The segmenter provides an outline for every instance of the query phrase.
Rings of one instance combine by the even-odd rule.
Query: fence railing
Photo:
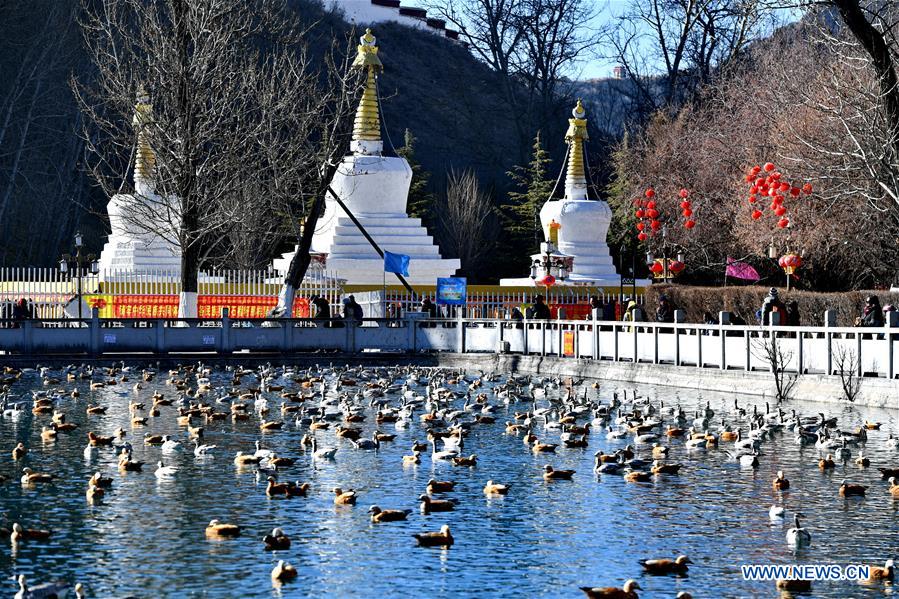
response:
[[[896,378],[899,373],[899,325],[872,328],[744,326],[673,323],[634,323],[593,320],[513,321],[493,319],[422,319],[420,314],[410,314],[402,319],[365,319],[359,323],[343,320],[319,321],[308,319],[159,319],[50,319],[0,322],[0,351],[23,354],[76,354],[101,356],[105,354],[207,352],[230,354],[238,351],[291,353],[318,350],[402,352],[440,351],[470,353],[505,352],[643,364],[669,364],[681,367],[751,371],[779,370],[800,374],[835,374],[853,372],[859,376]]]

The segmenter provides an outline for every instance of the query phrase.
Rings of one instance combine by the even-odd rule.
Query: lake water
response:
[[[153,473],[161,449],[142,444],[144,432],[167,433],[186,442],[186,431],[176,425],[176,407],[167,407],[145,427],[131,428],[128,407],[137,373],[126,383],[91,391],[87,381],[45,386],[33,371],[14,385],[11,394],[29,398],[31,389],[79,388],[80,398],[63,397],[58,406],[80,428],[49,445],[41,443],[40,428],[51,418],[28,413],[0,421],[0,471],[12,479],[0,486],[1,527],[17,521],[28,527],[53,529],[51,539],[0,548],[1,592],[15,593],[13,576],[23,572],[33,582],[60,579],[85,583],[91,597],[256,597],[316,595],[368,597],[487,596],[578,597],[578,586],[618,586],[635,577],[643,588],[640,597],[673,597],[682,589],[700,597],[775,596],[774,582],[743,582],[740,564],[882,564],[899,545],[898,503],[891,498],[875,466],[899,466],[899,452],[886,444],[888,433],[896,430],[895,413],[849,407],[793,404],[804,415],[827,411],[846,431],[867,419],[885,422],[881,431],[870,431],[866,451],[873,464],[865,471],[849,460],[828,473],[819,472],[815,446],[800,447],[786,431],[763,444],[760,468],[744,470],[721,450],[687,452],[681,440],[671,441],[670,461],[684,464],[680,476],[658,476],[654,483],[626,484],[622,477],[592,473],[594,451],[611,452],[633,441],[608,441],[603,432],[593,432],[588,450],[559,448],[556,454],[533,455],[518,436],[504,434],[504,421],[531,406],[525,401],[500,409],[495,424],[474,425],[462,453],[479,455],[477,468],[456,467],[423,454],[420,466],[404,467],[402,460],[413,440],[426,438],[417,415],[406,431],[384,423],[380,430],[398,435],[378,452],[356,450],[332,430],[318,432],[322,446],[339,446],[335,462],[312,462],[298,442],[306,429],[295,427],[289,415],[283,432],[260,433],[256,415],[249,421],[207,423],[205,441],[217,445],[212,459],[197,460],[189,450],[166,462],[182,468],[174,482],[158,482]],[[270,501],[250,468],[239,470],[232,464],[236,451],[252,452],[254,440],[298,461],[280,477],[312,483],[309,497]],[[127,429],[136,459],[147,462],[143,473],[119,474],[113,449],[103,448],[96,463],[87,463],[82,455],[88,429],[108,436],[121,426]],[[640,393],[691,410],[708,400],[719,415],[732,419],[733,396],[643,386]],[[422,516],[416,502],[430,478],[456,481],[456,511]],[[815,582],[813,597],[881,597],[892,593],[891,587],[850,582]],[[643,576],[638,559],[672,557],[683,552],[694,561],[686,578]],[[412,533],[437,530],[447,522],[457,542],[449,550],[416,548]],[[784,470],[793,487],[783,495],[787,524],[770,522],[767,508],[778,500],[770,485],[776,470]],[[86,480],[98,469],[116,480],[102,504],[91,507],[85,501]],[[811,546],[795,553],[784,539],[797,508],[813,537]],[[212,517],[241,525],[244,533],[237,540],[206,541],[204,528]],[[405,522],[371,525],[367,509],[371,505],[415,510]],[[289,551],[265,552],[260,538],[277,525],[294,541]],[[299,578],[276,590],[269,573],[279,558],[297,567]],[[18,483],[23,466],[56,475],[56,483],[29,488]],[[844,500],[836,493],[842,478],[871,486],[866,499]],[[335,509],[331,487],[354,488],[360,496],[357,507]],[[544,482],[541,475],[544,464],[577,470],[573,481]],[[165,372],[138,394],[149,406],[154,389],[177,398]],[[508,497],[487,500],[481,490],[488,479],[513,485]],[[604,381],[599,390],[587,389],[607,403],[619,384]],[[21,440],[30,451],[19,465],[10,460],[10,450]],[[559,433],[540,427],[535,430],[542,441],[558,443]],[[219,370],[211,376],[215,386],[230,385],[231,374]],[[86,416],[88,403],[109,407],[105,416]],[[376,426],[370,409],[362,426],[367,437]],[[737,397],[741,405],[765,407],[758,398]],[[243,377],[242,386],[258,386],[254,377]],[[281,402],[277,393],[269,393],[274,408]],[[281,418],[276,408],[268,418]]]

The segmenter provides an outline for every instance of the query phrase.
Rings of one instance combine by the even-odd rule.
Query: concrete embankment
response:
[[[517,355],[513,354],[472,354],[444,353],[439,356],[439,365],[466,370],[481,370],[487,372],[514,372],[606,380],[635,385],[648,384],[729,393],[738,393],[772,398],[776,396],[773,373],[760,371],[751,372],[652,364],[640,364],[582,359]],[[815,374],[806,374],[797,378],[791,397],[800,400],[829,403],[846,403],[840,377]],[[865,377],[860,379],[860,390],[855,405],[885,408],[899,408],[899,380]]]

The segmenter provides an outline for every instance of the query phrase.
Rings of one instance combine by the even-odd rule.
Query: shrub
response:
[[[686,322],[702,322],[704,312],[711,312],[717,317],[718,312],[726,311],[739,315],[749,324],[756,324],[755,312],[760,308],[769,288],[760,286],[709,287],[667,285],[653,285],[647,289],[645,297],[648,314],[652,314],[658,305],[658,297],[664,293],[679,309],[686,310]],[[837,310],[837,326],[852,326],[855,318],[861,314],[866,295],[875,295],[879,297],[882,307],[890,303],[899,307],[899,293],[884,291],[816,292],[800,290],[788,291],[779,288],[781,300],[785,302],[792,299],[798,302],[802,326],[820,326],[824,324],[824,311]]]

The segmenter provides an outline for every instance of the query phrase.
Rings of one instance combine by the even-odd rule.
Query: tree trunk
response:
[[[324,207],[326,190],[336,171],[336,165],[330,164],[326,168],[322,180],[323,184],[315,198],[304,224],[300,240],[285,277],[278,299],[277,305],[270,312],[270,316],[278,318],[291,318],[293,313],[293,305],[296,289],[300,287],[311,262],[310,252],[313,238],[319,217]]]

